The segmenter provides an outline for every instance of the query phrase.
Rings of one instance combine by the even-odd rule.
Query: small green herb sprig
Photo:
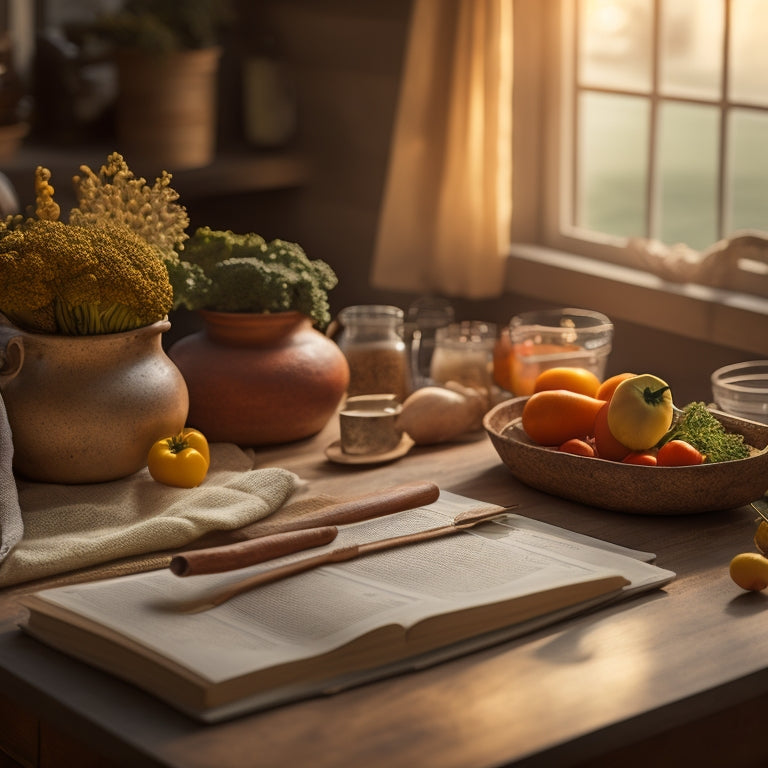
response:
[[[705,456],[705,461],[710,463],[742,459],[750,456],[750,450],[741,434],[727,432],[723,426],[708,409],[704,402],[692,402],[682,409],[672,427],[662,439],[659,446],[673,439],[684,440],[692,445]]]

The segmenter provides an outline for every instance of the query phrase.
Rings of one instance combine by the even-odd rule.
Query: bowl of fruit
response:
[[[483,424],[497,453],[516,479],[538,490],[587,505],[622,512],[653,515],[688,514],[736,508],[762,497],[768,489],[768,425],[728,415],[697,401],[678,407],[668,384],[652,374],[623,373],[600,382],[578,368],[544,371],[532,395],[503,401],[486,413]]]

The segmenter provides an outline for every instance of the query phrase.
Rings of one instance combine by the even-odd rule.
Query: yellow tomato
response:
[[[673,420],[674,408],[671,392],[666,382],[651,374],[644,374],[628,378],[618,384],[609,402],[608,417],[608,426],[614,437],[622,444],[633,451],[644,451],[654,447],[669,429]]]
[[[751,591],[761,591],[768,586],[768,559],[761,554],[754,552],[737,554],[732,560],[729,567],[729,572],[733,581],[743,589]]]
[[[199,485],[207,474],[210,461],[209,447],[206,439],[199,431],[187,428],[177,435],[158,440],[149,451],[147,462],[148,469],[153,479],[166,485],[185,488],[191,488]]]
[[[600,385],[598,377],[589,370],[578,367],[555,367],[542,371],[535,379],[534,392],[557,390],[566,390],[594,398]]]

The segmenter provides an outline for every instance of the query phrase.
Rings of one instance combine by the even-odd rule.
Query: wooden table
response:
[[[141,766],[240,768],[247,766],[420,766],[623,766],[731,766],[768,764],[764,709],[768,700],[768,599],[762,594],[743,594],[728,578],[728,564],[734,553],[751,550],[756,516],[751,509],[675,517],[625,515],[582,507],[540,494],[515,481],[485,437],[438,448],[418,448],[394,464],[352,468],[328,463],[322,450],[338,434],[335,422],[314,439],[257,453],[259,465],[291,468],[309,482],[309,491],[346,497],[414,480],[432,479],[445,489],[497,504],[521,503],[520,513],[631,547],[656,552],[658,565],[675,571],[679,578],[661,590],[447,663],[331,696],[301,702],[214,726],[200,726],[146,694],[21,635],[14,625],[21,612],[10,592],[0,598],[0,746],[18,761],[0,765]]]

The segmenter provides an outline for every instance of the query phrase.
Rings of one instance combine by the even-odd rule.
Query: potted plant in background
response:
[[[330,323],[328,293],[338,282],[330,266],[321,260],[310,260],[298,244],[281,240],[267,241],[256,233],[239,234],[202,227],[186,241],[179,262],[169,265],[176,305],[198,311],[204,323],[204,329],[178,340],[168,352],[185,377],[190,395],[189,423],[210,438],[250,446],[285,443],[318,433],[336,411],[349,383],[349,367],[340,348],[320,331]]]
[[[220,40],[223,28],[231,18],[226,0],[127,0],[117,12],[102,17],[91,27],[91,34],[108,43],[114,52],[118,83],[116,127],[118,144],[133,164],[179,170],[208,165],[215,157],[217,116],[217,81],[221,55]]]
[[[177,204],[166,173],[151,187],[133,176],[120,155],[114,154],[97,175],[85,166],[75,183],[79,205],[70,212],[68,224],[60,220],[48,169],[38,168],[35,175],[37,208],[34,217],[10,216],[0,224],[0,386],[12,432],[15,470],[30,480],[67,483],[98,482],[125,477],[145,466],[148,450],[156,440],[183,429],[188,411],[188,395],[184,379],[162,349],[161,336],[170,326],[167,316],[173,304],[173,291],[164,261],[186,226],[186,212]]]

